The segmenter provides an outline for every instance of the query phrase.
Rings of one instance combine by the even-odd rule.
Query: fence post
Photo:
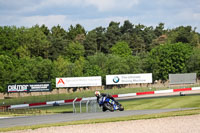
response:
[[[77,100],[77,96],[73,101],[73,113],[76,113],[75,101]]]
[[[86,111],[88,114],[88,107],[89,99],[86,104]]]
[[[82,100],[81,98],[80,105],[80,113],[82,113],[81,104]]]

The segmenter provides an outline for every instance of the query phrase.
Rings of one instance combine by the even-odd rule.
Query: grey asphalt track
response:
[[[166,112],[177,111],[190,109],[194,109],[192,108],[185,108],[183,109],[167,109],[149,110],[135,110],[111,112],[106,112],[88,113],[68,113],[58,114],[48,115],[30,116],[20,117],[2,118],[0,120],[0,128],[12,127],[19,126],[23,126],[34,125],[52,123],[65,122],[83,120],[93,119],[104,118],[120,117],[124,116],[137,115],[150,114]]]

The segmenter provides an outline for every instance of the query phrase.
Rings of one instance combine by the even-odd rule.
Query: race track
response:
[[[118,117],[134,115],[152,114],[157,113],[168,112],[173,111],[177,111],[190,109],[192,108],[185,108],[183,109],[167,109],[149,110],[132,110],[119,112],[106,112],[88,113],[75,113],[77,114],[69,113],[57,114],[49,115],[31,116],[20,117],[4,118],[0,119],[0,128],[10,127],[19,126],[23,126],[34,125],[52,123],[65,122],[74,121],[91,119],[106,118]]]

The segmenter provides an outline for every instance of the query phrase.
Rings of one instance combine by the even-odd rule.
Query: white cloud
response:
[[[139,0],[82,0],[87,4],[85,5],[90,5],[95,6],[98,10],[103,12],[104,11],[119,10],[124,10],[132,8],[133,6],[139,3]]]
[[[62,15],[49,15],[47,16],[30,16],[26,17],[14,16],[9,16],[5,21],[4,19],[4,23],[6,23],[9,25],[15,25],[19,27],[21,26],[30,27],[31,27],[37,24],[40,25],[44,24],[48,27],[50,28],[57,25],[60,25],[67,30],[71,24],[72,25],[80,24],[88,31],[100,26],[105,27],[107,27],[111,21],[120,22],[120,24],[123,24],[124,21],[129,19],[130,21],[130,18],[126,17],[111,17],[92,19],[74,19],[73,17]],[[0,16],[0,20],[1,19],[5,16]]]
[[[166,2],[165,0],[154,0],[150,1],[146,0],[0,0],[0,25],[2,26],[7,25],[26,26],[30,27],[36,24],[44,24],[50,27],[60,24],[63,28],[67,29],[71,24],[74,25],[78,23],[85,27],[86,30],[90,30],[95,28],[99,26],[107,27],[110,22],[113,21],[119,22],[123,25],[124,20],[128,20],[135,24],[140,23],[149,26],[151,25],[154,26],[161,22],[165,23],[166,28],[173,28],[177,26],[184,25],[190,25],[199,28],[196,30],[200,31],[200,14],[199,10],[200,6],[200,1],[189,2],[189,0],[170,0]]]
[[[62,7],[66,6],[67,7],[71,6],[80,7],[86,7],[91,6],[95,8],[97,8],[98,11],[102,12],[106,11],[119,10],[124,10],[132,8],[135,5],[139,3],[139,0],[44,0],[39,4],[38,4],[37,8],[52,7],[59,6],[57,7]]]
[[[24,17],[23,16],[19,22],[19,24],[25,25],[29,26],[29,27],[34,25],[36,24],[40,25],[44,24],[49,27],[55,26],[59,24],[62,25],[66,20],[67,22],[67,16],[61,15],[50,15],[48,16],[36,16]]]

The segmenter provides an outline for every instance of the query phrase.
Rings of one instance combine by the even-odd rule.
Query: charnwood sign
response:
[[[22,84],[18,83],[16,84],[8,84],[7,87],[7,92],[48,92],[52,90],[51,83],[20,83]]]

